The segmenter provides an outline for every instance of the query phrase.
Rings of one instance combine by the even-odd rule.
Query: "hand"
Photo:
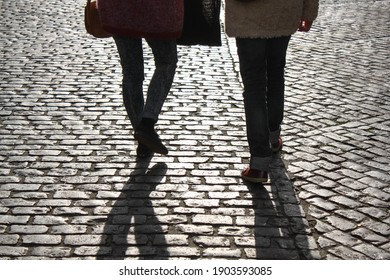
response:
[[[298,29],[298,31],[304,32],[308,32],[311,28],[313,21],[301,20],[300,25]]]

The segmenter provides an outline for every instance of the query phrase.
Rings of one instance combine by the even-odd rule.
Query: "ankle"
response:
[[[156,122],[154,119],[148,118],[142,118],[141,122],[139,126],[139,129],[150,131],[154,131],[154,126]]]

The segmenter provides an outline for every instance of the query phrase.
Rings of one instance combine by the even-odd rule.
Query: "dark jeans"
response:
[[[266,39],[248,39],[238,38],[236,39],[240,64],[240,70],[244,86],[244,101],[247,131],[247,136],[251,157],[251,162],[250,167],[261,170],[267,170],[272,158],[272,153],[270,143],[276,143],[280,134],[280,130],[284,112],[284,72],[286,61],[286,55],[289,42],[290,36],[285,37]]]
[[[134,129],[138,127],[142,118],[151,118],[157,122],[160,113],[166,98],[171,88],[175,73],[178,59],[177,54],[177,45],[175,40],[146,40],[148,44],[151,48],[154,56],[155,66],[155,70],[149,85],[147,93],[146,102],[144,100],[143,90],[144,72],[144,63],[142,39],[138,38],[122,37],[114,37],[120,58],[123,76],[122,87],[122,91],[124,103],[128,116]]]

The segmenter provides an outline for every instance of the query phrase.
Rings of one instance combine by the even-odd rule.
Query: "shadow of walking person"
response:
[[[106,237],[100,245],[97,259],[108,259],[117,260],[129,258],[136,259],[156,259],[163,260],[169,258],[169,254],[166,241],[164,235],[168,229],[159,222],[153,207],[153,192],[162,181],[167,171],[167,165],[164,163],[158,163],[148,170],[150,159],[137,162],[134,170],[131,174],[129,180],[122,190],[120,195],[113,204],[106,223],[104,227],[103,233]]]
[[[289,260],[298,259],[313,259],[312,251],[317,247],[308,241],[310,230],[298,198],[295,193],[293,184],[290,180],[283,162],[279,154],[274,156],[270,170],[271,184],[264,185],[245,182],[252,196],[255,220],[254,235],[255,240],[254,249],[250,249],[246,250],[247,256],[251,258],[262,259]]]

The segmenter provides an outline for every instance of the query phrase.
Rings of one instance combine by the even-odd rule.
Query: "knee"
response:
[[[135,72],[125,68],[124,67],[122,72],[123,76],[123,82],[126,83],[137,84],[142,84],[145,78],[143,73],[141,72]]]
[[[157,71],[158,70],[163,71],[167,73],[175,73],[177,66],[178,61],[177,57],[172,59],[161,60],[155,63]]]

